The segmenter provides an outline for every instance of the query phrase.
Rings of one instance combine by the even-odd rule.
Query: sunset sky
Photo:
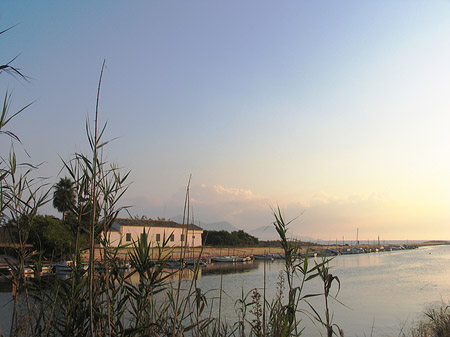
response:
[[[20,136],[24,146],[14,145],[20,156],[25,159],[24,148],[34,163],[42,163],[38,175],[49,177],[49,184],[56,183],[64,159],[79,151],[88,152],[84,121],[94,113],[96,90],[102,62],[106,59],[100,103],[100,119],[108,123],[106,137],[114,140],[106,150],[106,157],[130,172],[131,185],[122,203],[131,206],[130,214],[169,218],[182,213],[186,185],[192,173],[191,202],[196,220],[207,222],[228,221],[237,227],[247,230],[270,225],[273,220],[270,208],[279,205],[288,220],[299,216],[291,225],[291,234],[300,238],[355,239],[358,227],[360,239],[450,239],[450,2],[442,0],[316,1],[98,1],[90,2],[5,0],[0,7],[0,31],[17,24],[13,29],[0,36],[0,60],[2,64],[17,56],[14,64],[31,78],[29,83],[2,73],[0,77],[0,93],[12,92],[11,112],[31,102],[36,102],[10,124],[11,129]],[[7,154],[11,142],[3,136],[0,146],[1,155]],[[56,214],[50,203],[41,212]]]

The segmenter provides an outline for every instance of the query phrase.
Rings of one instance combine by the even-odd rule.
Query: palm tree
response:
[[[54,186],[55,190],[53,196],[53,205],[57,210],[63,214],[63,220],[65,220],[66,214],[69,211],[73,210],[75,203],[75,195],[74,182],[69,179],[71,178],[64,177],[66,178],[61,178],[59,182]]]

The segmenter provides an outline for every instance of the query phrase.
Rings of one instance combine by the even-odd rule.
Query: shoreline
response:
[[[171,260],[176,260],[183,257],[188,258],[198,258],[199,254],[204,258],[209,258],[221,256],[244,256],[255,255],[278,254],[283,254],[284,252],[281,247],[269,246],[249,246],[247,247],[202,247],[188,248],[185,250],[180,247],[174,247],[166,248],[162,251],[169,255]],[[328,249],[341,250],[344,248],[348,248],[355,247],[368,250],[378,247],[377,245],[369,244],[361,244],[356,246],[344,245],[328,245],[313,244],[309,245],[304,245],[300,247],[299,252],[304,255],[309,248],[310,252],[319,252]],[[420,247],[442,245],[449,245],[450,241],[440,241],[436,240],[409,245],[416,247]],[[118,257],[122,258],[125,260],[130,249],[126,248],[119,249]],[[95,253],[95,258],[100,260],[100,252],[104,251],[96,246]],[[159,248],[153,248],[150,253],[155,256],[157,255]],[[392,245],[386,245],[386,247],[395,247]],[[399,244],[394,246],[399,247]]]

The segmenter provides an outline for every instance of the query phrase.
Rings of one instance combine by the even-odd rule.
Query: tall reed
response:
[[[439,306],[430,308],[425,311],[423,317],[412,325],[409,330],[405,329],[406,331],[401,333],[399,336],[406,337],[450,337],[450,305],[442,302]]]

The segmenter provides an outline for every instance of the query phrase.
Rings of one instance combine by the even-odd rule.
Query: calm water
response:
[[[415,250],[340,256],[333,260],[331,272],[341,280],[341,288],[338,298],[345,306],[338,303],[331,303],[334,314],[334,322],[344,329],[346,336],[398,336],[402,327],[406,326],[419,317],[423,310],[442,301],[447,303],[450,299],[450,246],[438,246],[434,247],[425,247]],[[242,293],[246,294],[254,288],[259,288],[263,294],[265,268],[266,295],[269,299],[274,297],[280,271],[284,267],[282,262],[260,262],[246,264],[209,266],[203,270],[197,286],[213,301],[216,311],[221,280],[225,294],[222,299],[222,316],[230,323],[235,322],[235,300],[240,298]],[[7,303],[11,297],[10,293],[0,293],[0,321],[3,334],[7,329],[11,308]],[[307,336],[320,336],[317,330],[306,318],[303,324],[308,325]],[[320,282],[312,281],[305,292],[318,292],[322,291]],[[320,310],[321,300],[314,302]]]
[[[345,306],[333,302],[334,322],[344,329],[346,336],[384,336],[398,336],[402,327],[407,326],[419,317],[423,310],[442,301],[447,303],[450,299],[450,246],[422,247],[415,250],[340,256],[333,260],[331,273],[339,277],[342,286],[338,298]],[[222,274],[223,287],[226,294],[223,307],[229,322],[234,320],[234,301],[241,296],[242,290],[245,294],[255,287],[262,289],[264,284],[264,263],[252,263],[235,273]],[[279,272],[284,267],[281,262],[266,263],[266,294],[269,299],[274,297]],[[221,276],[205,269],[198,283],[202,290],[219,288]],[[312,281],[307,291],[312,292],[321,290],[319,282]],[[313,328],[309,328],[309,336],[317,336],[318,332]],[[210,297],[218,297],[218,291],[210,291]],[[306,320],[305,325],[311,326],[310,322]],[[322,302],[315,302],[320,308]]]

